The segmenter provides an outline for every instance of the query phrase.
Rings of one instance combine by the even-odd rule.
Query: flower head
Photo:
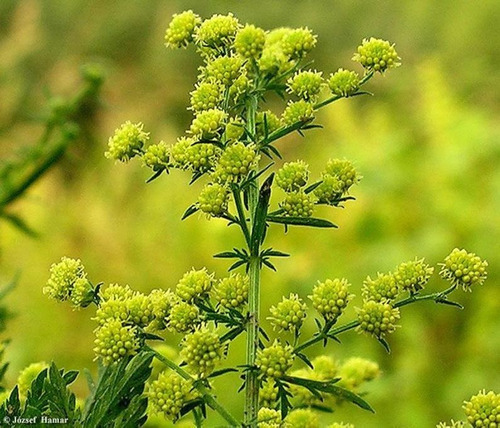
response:
[[[247,25],[239,30],[235,37],[234,46],[235,50],[241,57],[258,59],[263,49],[265,43],[266,37],[264,30],[253,25]]]
[[[127,121],[119,127],[115,132],[113,136],[109,138],[108,145],[108,151],[104,153],[107,158],[118,160],[124,162],[128,162],[133,157],[142,153],[142,149],[144,145],[149,139],[149,133],[143,132],[143,125],[141,122],[134,124],[129,121]]]
[[[299,331],[306,316],[307,306],[296,294],[291,293],[289,298],[283,297],[282,301],[277,304],[278,305],[270,307],[271,317],[268,318],[273,326],[274,327],[280,330],[290,330],[295,332]]]
[[[229,191],[227,187],[218,183],[213,183],[205,186],[202,190],[198,198],[198,205],[200,210],[210,216],[218,217],[224,214],[227,210],[229,199]]]
[[[335,73],[331,74],[328,80],[328,85],[332,93],[339,96],[347,97],[355,93],[359,89],[359,85],[360,79],[358,73],[340,68]]]
[[[463,407],[468,422],[474,427],[495,427],[500,425],[500,395],[490,391],[488,393],[484,390],[473,396],[472,396],[469,401],[465,401]]]
[[[347,279],[341,278],[343,279],[328,279],[323,282],[319,282],[313,289],[313,294],[308,297],[312,300],[313,306],[323,317],[327,321],[333,322],[341,315],[349,302],[352,299],[353,295],[348,293],[348,288],[350,285]]]
[[[210,291],[214,282],[214,274],[209,273],[205,268],[198,270],[192,269],[192,270],[184,274],[177,285],[175,293],[182,299],[187,302],[191,302],[196,298],[202,298],[207,295]]]
[[[220,340],[220,336],[215,332],[203,326],[193,332],[186,335],[181,344],[181,356],[186,363],[191,372],[201,377],[206,377],[212,372],[218,363],[223,358],[225,351],[225,346]]]
[[[309,173],[308,166],[304,161],[300,161],[285,163],[278,171],[275,178],[277,186],[287,192],[295,191],[306,185],[309,177]]]
[[[248,301],[249,277],[238,273],[233,273],[229,276],[220,280],[214,289],[214,294],[219,306],[226,309],[236,308],[240,308]]]
[[[290,412],[285,419],[285,423],[292,427],[297,428],[320,428],[320,423],[318,415],[312,410],[308,408],[301,409],[295,409]]]
[[[86,280],[86,274],[83,266],[80,260],[66,257],[62,257],[60,262],[52,264],[50,271],[50,276],[45,287],[43,289],[43,293],[56,300],[63,301],[69,299],[73,291],[75,284],[79,279]],[[79,287],[83,286],[79,283]]]
[[[247,175],[250,171],[257,163],[259,158],[254,145],[248,145],[248,146],[241,142],[237,142],[226,147],[219,160],[214,172],[214,178],[221,183],[227,183],[236,182]]]
[[[149,404],[154,413],[160,413],[170,420],[176,420],[180,415],[182,408],[191,400],[196,397],[192,389],[192,383],[184,379],[175,373],[165,371],[160,374],[157,379],[150,384],[146,392]]]
[[[214,15],[210,18],[202,22],[195,32],[194,38],[197,44],[203,47],[215,48],[225,46],[232,44],[240,25],[238,19],[230,13],[227,15]]]
[[[94,351],[97,357],[101,358],[106,365],[112,364],[120,360],[128,355],[133,355],[139,348],[139,340],[137,335],[138,331],[136,326],[126,326],[122,325],[121,321],[117,319],[112,319],[95,329]]]
[[[314,109],[313,105],[309,102],[304,100],[300,100],[295,102],[291,101],[288,103],[282,115],[282,121],[285,126],[290,126],[300,122],[304,123],[309,121],[314,118]]]
[[[227,113],[214,107],[213,109],[205,110],[197,113],[197,114],[193,120],[190,129],[190,133],[196,138],[201,140],[215,138],[221,135],[227,118]]]
[[[313,193],[306,193],[302,190],[298,191],[290,192],[286,194],[285,199],[279,204],[280,208],[284,211],[284,216],[299,217],[311,217],[313,213],[315,204],[317,200]]]
[[[358,321],[361,323],[357,328],[358,331],[366,333],[378,338],[382,338],[387,334],[394,332],[397,326],[396,323],[400,316],[399,308],[394,308],[388,303],[384,301],[380,302],[369,300],[364,302],[362,308],[357,308]]]
[[[194,32],[201,22],[201,18],[190,9],[179,14],[174,14],[165,35],[165,45],[170,48],[177,48],[186,47],[193,39]]]
[[[318,38],[307,28],[299,28],[286,32],[281,41],[281,46],[285,55],[293,59],[298,59],[303,57],[315,47]]]
[[[322,89],[323,83],[322,73],[320,72],[306,70],[308,71],[299,71],[294,76],[290,77],[287,83],[287,91],[305,100],[315,100]]]
[[[149,145],[142,155],[143,164],[156,172],[160,171],[167,170],[170,164],[170,147],[163,141],[158,142],[160,143]]]
[[[443,279],[448,280],[453,286],[460,286],[466,291],[472,291],[472,286],[481,285],[483,284],[487,277],[487,273],[486,269],[489,264],[474,253],[469,253],[464,249],[459,250],[456,247],[445,259],[441,266],[440,275]]]
[[[413,292],[417,292],[425,287],[429,280],[434,270],[434,268],[425,263],[424,259],[420,259],[415,258],[415,260],[402,263],[397,266],[393,274],[400,288]]]
[[[256,365],[264,377],[275,378],[279,378],[285,375],[288,370],[292,367],[294,360],[293,348],[289,345],[283,345],[276,339],[273,344],[257,351]]]
[[[370,39],[364,39],[354,55],[353,60],[360,63],[365,68],[368,70],[382,73],[388,69],[398,67],[401,63],[393,43],[392,45],[387,41],[371,37]]]
[[[398,296],[400,289],[399,284],[392,273],[384,274],[378,273],[376,278],[372,279],[369,275],[363,283],[362,292],[364,300],[373,300],[379,302],[384,301],[392,301]]]

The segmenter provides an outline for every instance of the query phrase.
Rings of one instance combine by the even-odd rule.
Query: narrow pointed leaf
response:
[[[267,215],[267,221],[274,223],[289,225],[306,226],[310,227],[327,228],[336,228],[339,227],[327,220],[323,219],[314,218],[306,217],[297,217],[275,216],[271,216]]]

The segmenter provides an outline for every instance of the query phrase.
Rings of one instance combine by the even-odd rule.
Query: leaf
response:
[[[252,229],[250,242],[251,246],[251,254],[257,254],[265,232],[267,215],[271,193],[271,188],[274,177],[272,173],[264,182],[261,187],[259,193],[259,198],[255,212],[254,221]]]
[[[312,369],[314,369],[314,367],[306,355],[302,353],[298,352],[296,354],[297,358],[298,357],[307,365]]]
[[[3,212],[0,215],[0,216],[9,222],[15,227],[27,235],[33,238],[39,237],[39,234],[33,229],[20,217],[16,215]]]
[[[227,251],[219,253],[218,253],[213,256],[215,258],[242,258],[241,255],[235,252],[231,251]]]
[[[239,260],[229,267],[228,271],[231,271],[237,268],[246,263],[246,261],[244,260]]]
[[[448,305],[459,308],[460,309],[464,309],[464,306],[457,302],[451,301],[445,298],[441,298],[443,299],[437,299],[435,302],[439,304],[443,304]]]
[[[282,379],[287,382],[301,386],[302,386],[313,392],[313,390],[327,393],[357,405],[362,409],[374,412],[373,408],[364,400],[358,395],[344,388],[334,385],[341,379],[336,379],[324,382],[290,376],[284,376]]]
[[[264,250],[261,254],[261,256],[266,257],[288,257],[291,255],[277,250],[273,250],[271,247],[270,249]]]
[[[317,182],[312,184],[304,189],[304,191],[307,195],[308,194],[315,190],[318,186],[322,184],[324,182],[321,180]]]
[[[377,337],[377,341],[382,345],[388,354],[392,353],[391,352],[389,344],[386,340],[385,338],[381,337]]]
[[[223,368],[225,369],[218,370],[209,375],[208,378],[214,378],[225,374],[231,372],[238,372],[238,370],[233,368]]]
[[[310,227],[327,228],[336,228],[339,227],[329,221],[324,219],[313,218],[307,217],[295,217],[277,216],[273,216],[267,215],[267,221],[274,223],[289,225],[306,226]]]
[[[184,220],[190,216],[195,213],[199,210],[199,207],[197,205],[193,204],[194,205],[189,206],[183,215],[181,219],[182,220]]]
[[[262,262],[263,264],[275,272],[277,271],[275,266],[268,260],[267,259],[263,259]]]
[[[165,170],[163,169],[160,170],[155,172],[151,177],[146,180],[146,183],[149,183],[153,181],[159,177],[162,173]]]

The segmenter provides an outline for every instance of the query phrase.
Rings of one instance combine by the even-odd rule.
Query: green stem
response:
[[[322,331],[315,336],[295,348],[294,352],[298,353],[311,346],[326,339],[331,338],[340,334],[358,327],[361,323],[357,320],[353,320],[353,321],[332,329],[332,324],[326,323]],[[393,307],[396,308],[402,307],[410,304],[422,301],[431,300],[437,302],[446,298],[446,296],[456,289],[456,285],[452,285],[451,287],[443,291],[421,296],[413,295],[394,303]]]
[[[186,380],[193,382],[193,386],[199,391],[205,401],[212,409],[216,411],[229,423],[231,427],[238,427],[242,424],[234,418],[210,393],[207,387],[200,382],[196,381],[192,376],[172,361],[152,348],[146,345],[145,349],[153,353],[155,357]]]
[[[253,249],[249,245],[249,250],[251,250],[248,273],[250,282],[249,286],[248,305],[247,341],[246,352],[246,364],[251,369],[246,372],[244,419],[245,426],[252,427],[257,427],[257,421],[259,393],[258,374],[254,369],[259,341],[260,287],[260,244]],[[255,213],[259,196],[258,183],[258,179],[256,179],[249,187],[248,194],[250,217],[252,229],[255,223]],[[255,135],[255,118],[258,102],[256,97],[251,97],[247,102],[247,130],[251,135]],[[262,242],[259,236],[258,243]]]

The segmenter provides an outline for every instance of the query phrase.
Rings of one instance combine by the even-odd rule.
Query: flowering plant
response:
[[[152,171],[151,182],[175,168],[189,172],[192,181],[206,179],[206,185],[184,215],[183,220],[198,212],[209,218],[224,221],[240,232],[243,245],[214,255],[230,261],[229,274],[219,279],[205,268],[192,268],[172,289],[156,289],[145,295],[125,286],[91,282],[80,260],[64,257],[52,266],[44,293],[56,300],[70,302],[76,309],[96,305],[95,354],[101,368],[97,382],[90,378],[91,395],[82,408],[66,387],[76,378],[74,372],[62,372],[53,365],[40,371],[23,400],[37,410],[34,391],[47,391],[45,408],[66,415],[83,426],[134,426],[143,424],[151,414],[160,414],[174,421],[190,413],[198,427],[211,418],[208,408],[218,413],[228,426],[263,427],[319,427],[318,410],[330,411],[343,402],[350,402],[366,410],[374,410],[359,392],[363,384],[379,376],[378,364],[355,356],[341,363],[326,355],[309,358],[308,349],[319,342],[326,346],[347,331],[355,330],[375,339],[389,352],[388,336],[397,328],[403,306],[423,301],[462,307],[449,297],[458,287],[469,291],[485,282],[487,263],[466,250],[454,249],[441,265],[440,276],[450,283],[446,289],[429,294],[424,291],[435,269],[420,258],[399,264],[393,271],[366,277],[354,319],[343,322],[344,309],[355,299],[346,278],[320,279],[305,297],[293,292],[272,306],[267,317],[274,331],[267,331],[262,326],[260,272],[265,268],[276,270],[273,259],[289,256],[267,244],[267,230],[275,225],[329,229],[338,227],[329,220],[313,215],[318,204],[338,208],[354,200],[350,190],[362,177],[349,159],[330,159],[315,180],[303,160],[286,162],[273,172],[273,168],[283,157],[277,142],[293,132],[301,135],[320,126],[314,122],[317,111],[341,99],[370,94],[363,88],[373,77],[401,65],[393,44],[376,38],[364,39],[352,58],[363,68],[363,74],[341,68],[325,79],[304,60],[318,40],[309,28],[264,30],[253,25],[242,25],[234,15],[215,15],[205,21],[190,10],[174,16],[164,36],[168,48],[184,48],[193,44],[204,61],[189,102],[194,116],[188,130],[173,145],[160,141],[149,145],[150,135],[141,123],[124,122],[109,140],[106,157],[125,163],[136,157]],[[238,371],[245,402],[243,411],[233,415],[219,400],[211,380]],[[244,333],[246,337],[246,360],[235,367],[223,365],[233,340]],[[171,333],[183,333],[179,353],[149,343],[163,340]],[[266,95],[272,91],[287,101],[280,116],[266,107]],[[21,407],[20,389],[13,391],[1,409],[4,414]],[[315,319],[317,330],[311,337],[302,337],[302,326],[309,316]],[[475,421],[484,417],[476,415],[478,398],[466,405],[467,416]],[[150,382],[152,359],[162,364]],[[277,192],[282,200],[273,208],[270,193]],[[335,421],[330,427],[350,426]],[[58,407],[53,397],[62,397]]]

